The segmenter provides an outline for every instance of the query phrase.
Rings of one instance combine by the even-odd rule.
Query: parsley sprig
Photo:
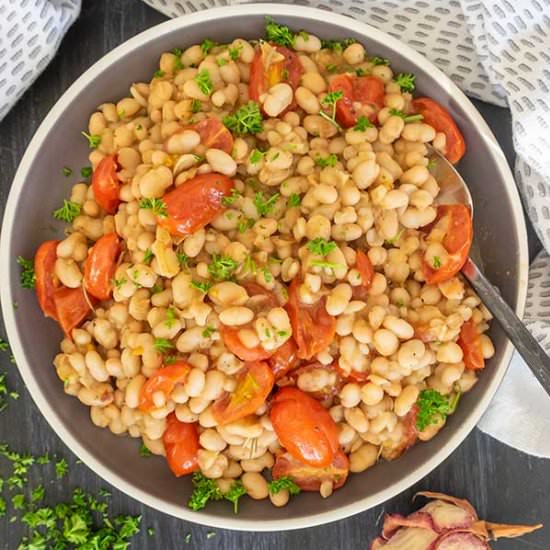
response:
[[[255,134],[259,133],[263,131],[263,121],[258,102],[250,101],[234,113],[223,118],[223,124],[236,135]]]
[[[200,90],[204,95],[208,96],[212,93],[213,89],[213,84],[210,75],[209,71],[207,69],[203,69],[196,75],[194,79],[198,86]]]
[[[53,212],[53,218],[63,221],[67,223],[72,223],[76,217],[80,216],[81,209],[81,205],[75,202],[68,200],[63,200],[63,206]]]
[[[139,207],[143,209],[151,209],[153,212],[153,214],[159,217],[164,218],[168,216],[166,203],[162,199],[154,198],[152,199],[148,198],[144,198],[139,202]]]
[[[401,90],[408,92],[413,92],[415,88],[415,75],[408,73],[399,73],[395,78],[395,82],[400,86]]]
[[[365,116],[360,116],[357,120],[357,121],[354,127],[354,131],[364,131],[368,128],[374,127],[373,123]]]
[[[33,260],[26,259],[21,256],[19,256],[16,261],[21,267],[20,279],[20,283],[23,288],[30,289],[34,289],[35,287],[36,277],[34,269],[34,265]]]
[[[309,242],[307,245],[308,250],[314,254],[325,257],[327,255],[337,247],[336,243],[333,241],[327,241],[320,237]]]
[[[227,493],[222,493],[215,480],[207,478],[201,472],[195,472],[192,477],[192,481],[194,488],[193,492],[187,503],[188,507],[195,511],[201,510],[211,501],[218,501],[224,499],[228,500],[233,503],[235,513],[238,513],[238,500],[247,492],[241,482],[237,481],[233,484]]]
[[[348,38],[343,40],[322,40],[321,43],[322,48],[331,50],[335,53],[340,54],[349,46],[357,42],[356,39]]]
[[[451,412],[449,399],[436,390],[430,389],[428,390],[422,390],[419,395],[418,399],[416,403],[418,409],[416,417],[416,426],[419,431],[425,430],[429,425],[437,423],[440,419],[444,419]]]
[[[268,483],[268,489],[271,494],[276,494],[283,490],[287,489],[290,495],[296,495],[300,493],[301,489],[291,478],[285,476],[277,479],[274,479]]]
[[[266,40],[292,49],[294,45],[295,34],[290,30],[288,26],[276,23],[270,16],[266,16],[265,21],[265,28]]]
[[[342,99],[344,94],[341,90],[340,90],[327,93],[321,102],[325,106],[331,109],[330,115],[325,112],[326,111],[320,110],[319,114],[340,130],[342,129],[336,120],[336,105],[338,101]]]

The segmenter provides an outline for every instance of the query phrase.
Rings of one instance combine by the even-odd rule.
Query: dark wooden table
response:
[[[550,461],[533,458],[510,448],[475,430],[449,459],[417,485],[382,506],[339,522],[316,528],[276,533],[252,534],[208,528],[175,519],[140,504],[106,483],[83,464],[77,463],[75,457],[44,420],[28,394],[7,353],[0,353],[0,372],[8,372],[9,387],[21,394],[18,400],[10,399],[8,408],[0,414],[0,442],[7,442],[15,450],[39,455],[47,451],[66,458],[70,465],[69,474],[58,482],[51,467],[33,467],[28,486],[46,485],[48,504],[68,499],[76,486],[95,493],[105,487],[112,491],[112,513],[142,514],[142,532],[132,540],[134,549],[208,549],[263,550],[267,549],[336,550],[366,549],[378,531],[378,520],[384,510],[406,513],[412,510],[411,497],[418,490],[441,491],[470,499],[484,518],[499,522],[546,523],[548,527],[524,539],[494,543],[494,547],[503,550],[535,548],[545,550],[550,549]],[[0,204],[5,204],[12,178],[29,140],[52,105],[75,79],[106,52],[137,33],[164,20],[163,16],[137,0],[84,0],[82,14],[64,39],[57,57],[0,125]],[[477,107],[493,129],[509,160],[513,162],[510,116],[507,110],[476,102]],[[9,523],[10,512],[0,522],[0,549],[15,549],[24,533],[19,524]],[[530,234],[530,250],[533,255],[540,247],[531,229]],[[8,470],[7,461],[0,460],[0,476],[5,477]],[[147,526],[155,529],[154,537],[147,534]],[[193,533],[190,542],[185,542],[187,533]],[[43,184],[49,185],[46,173]]]

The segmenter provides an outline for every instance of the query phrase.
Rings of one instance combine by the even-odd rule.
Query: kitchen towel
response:
[[[468,95],[501,106],[508,106],[511,110],[516,161],[515,174],[529,216],[546,251],[550,252],[550,106],[550,0],[329,0],[325,2],[314,0],[289,1],[288,3],[306,5],[345,14],[374,26],[400,39],[424,55],[443,71]],[[77,16],[80,8],[80,0],[0,0],[0,120],[36,77],[55,53],[64,33]],[[482,430],[507,444],[537,456],[550,458],[550,439],[546,436],[550,421],[550,400],[519,356],[514,354],[510,370],[489,409],[478,425]],[[528,301],[524,320],[546,349],[550,351],[550,259],[544,251],[531,266]],[[171,18],[212,7],[243,3],[238,0],[143,0]]]

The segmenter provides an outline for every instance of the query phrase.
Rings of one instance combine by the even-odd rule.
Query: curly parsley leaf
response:
[[[63,200],[63,206],[53,212],[53,218],[63,221],[67,223],[72,223],[76,217],[80,216],[81,209],[81,205],[75,202],[68,200]]]
[[[321,46],[323,49],[327,49],[335,53],[340,54],[349,46],[357,42],[357,40],[350,38],[342,40],[321,40]]]
[[[30,289],[34,289],[35,287],[36,277],[34,269],[34,265],[33,260],[26,259],[21,256],[18,256],[16,261],[20,265],[22,269],[20,275],[20,283],[23,288]]]
[[[336,154],[332,153],[326,157],[317,157],[315,160],[315,164],[320,167],[333,167],[337,165],[338,159]]]
[[[320,103],[325,106],[331,109],[330,114],[329,114],[322,110],[319,113],[319,115],[326,119],[340,130],[342,129],[336,120],[336,105],[338,101],[342,99],[344,95],[341,90],[331,92],[327,93]]]
[[[301,202],[301,196],[297,193],[291,193],[291,194],[288,198],[287,203],[288,208],[300,206]]]
[[[208,55],[211,50],[216,44],[215,42],[207,38],[201,43],[200,47],[205,56]]]
[[[204,95],[209,96],[213,90],[213,84],[210,75],[209,71],[207,69],[203,69],[196,75],[194,80],[197,84],[200,90]]]
[[[88,140],[89,148],[92,149],[96,149],[101,143],[101,136],[99,135],[94,134],[90,135],[85,132],[81,132],[82,135]]]
[[[389,59],[376,56],[375,56],[370,59],[371,63],[376,66],[382,65],[387,67],[390,63]]]
[[[307,245],[308,250],[314,254],[325,257],[327,255],[337,247],[336,243],[333,241],[327,241],[324,239],[319,237],[309,242]]]
[[[210,289],[212,287],[213,283],[208,281],[202,281],[192,280],[190,284],[190,286],[206,294]]]
[[[229,501],[233,503],[234,514],[238,514],[238,508],[239,500],[242,496],[246,494],[246,490],[243,485],[241,481],[235,481],[228,492],[223,495],[224,499]]]
[[[262,152],[257,149],[254,149],[251,154],[249,158],[249,162],[254,165],[261,161],[265,153]]]
[[[437,423],[441,419],[445,419],[450,412],[450,406],[449,399],[437,391],[432,389],[428,390],[422,390],[419,395],[418,399],[416,403],[418,409],[416,419],[416,426],[419,431],[425,430],[429,425]]]
[[[87,179],[85,178],[89,178],[92,175],[93,171],[92,167],[88,166],[84,167],[83,166],[80,170],[81,177]]]
[[[413,92],[415,88],[415,75],[408,73],[399,73],[395,78],[395,82],[400,86],[401,90],[408,92]]]
[[[296,495],[300,493],[301,489],[291,478],[285,476],[277,479],[274,479],[268,483],[268,489],[271,494],[276,494],[283,490],[287,489],[290,495]]]
[[[200,472],[195,472],[192,477],[192,481],[194,488],[193,492],[187,503],[188,507],[195,511],[203,509],[210,500],[223,500],[223,495],[215,480],[207,478]]]
[[[155,338],[153,344],[153,348],[154,346],[155,350],[162,354],[164,354],[171,350],[175,347],[173,343],[168,339],[164,338]]]
[[[149,449],[144,443],[142,443],[139,450],[139,456],[146,458],[153,456],[153,454]]]
[[[255,101],[250,101],[234,113],[223,118],[223,124],[232,132],[237,135],[256,134],[263,131],[263,120],[259,105]]]
[[[288,26],[276,23],[271,17],[267,16],[265,18],[265,28],[266,40],[292,49],[294,45],[295,34],[290,30]]]
[[[279,198],[279,193],[275,193],[267,199],[263,196],[265,195],[261,192],[257,192],[254,196],[254,200],[253,201],[257,211],[260,216],[267,216],[272,211],[276,204]]]
[[[162,199],[154,198],[153,199],[147,198],[143,198],[139,203],[139,207],[143,209],[151,209],[154,215],[159,217],[164,218],[168,216],[166,203]]]
[[[357,120],[357,121],[354,127],[354,131],[365,131],[369,128],[375,127],[374,126],[370,120],[365,116],[360,116]]]
[[[227,280],[231,279],[234,273],[239,266],[238,262],[229,256],[214,254],[211,262],[208,266],[208,271],[214,280]]]

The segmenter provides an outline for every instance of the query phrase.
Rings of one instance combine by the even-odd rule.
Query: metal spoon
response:
[[[471,258],[468,258],[461,272],[499,323],[510,340],[541,384],[550,396],[550,358],[503,298],[497,288],[491,284]],[[437,204],[455,204],[459,203],[468,205],[473,215],[473,202],[469,191],[463,179],[450,162],[442,155],[432,147],[428,145],[428,156],[431,168],[431,172],[440,185],[440,193],[437,199]]]

